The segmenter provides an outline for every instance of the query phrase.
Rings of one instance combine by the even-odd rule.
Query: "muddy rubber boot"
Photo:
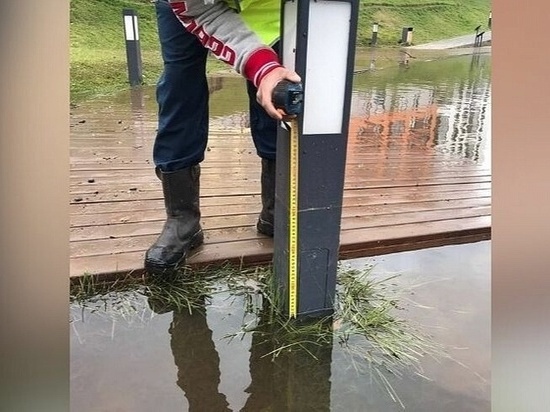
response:
[[[173,172],[157,172],[162,182],[167,218],[162,231],[155,243],[146,252],[144,266],[147,272],[154,274],[159,274],[174,270],[185,264],[185,260],[189,251],[203,243],[204,237],[200,224],[199,191],[200,166],[196,165],[191,167]]]
[[[257,224],[257,231],[261,234],[263,234],[273,238],[274,232],[274,216],[275,194],[276,161],[272,160],[262,159],[261,186],[262,209]]]

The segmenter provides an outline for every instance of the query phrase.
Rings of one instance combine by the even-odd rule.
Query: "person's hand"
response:
[[[278,67],[266,75],[261,81],[258,87],[256,98],[258,102],[264,109],[268,115],[275,119],[281,120],[288,115],[283,111],[285,110],[275,108],[272,101],[273,90],[280,81],[284,80],[288,80],[292,82],[298,83],[302,80],[297,73],[283,67]]]

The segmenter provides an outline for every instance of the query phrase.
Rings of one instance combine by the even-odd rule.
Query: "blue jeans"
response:
[[[158,105],[158,129],[153,148],[153,158],[155,165],[164,172],[175,171],[198,164],[204,159],[204,153],[207,145],[209,113],[208,106],[209,95],[206,74],[207,51],[195,36],[186,31],[173,12],[167,1],[156,1],[156,9],[159,37],[164,67],[163,72],[157,84],[156,96]],[[275,160],[277,129],[277,121],[268,116],[261,106],[256,101],[256,89],[251,82],[247,81],[247,92],[249,96],[249,107],[252,138],[258,155],[263,159]],[[273,48],[277,51],[277,45]]]

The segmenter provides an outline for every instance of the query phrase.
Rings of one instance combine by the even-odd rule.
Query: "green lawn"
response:
[[[70,0],[70,41],[71,79],[70,90],[72,103],[100,95],[110,94],[128,87],[128,80],[122,12],[124,8],[135,9],[139,17],[140,44],[143,68],[143,83],[149,85],[154,85],[162,69],[157,33],[154,3],[148,0]],[[378,46],[396,47],[401,36],[402,27],[413,26],[413,40],[416,44],[470,33],[478,25],[485,25],[490,8],[490,0],[466,0],[458,1],[396,0],[374,1],[361,0],[358,39],[358,46],[367,45],[372,36],[372,22],[379,22]],[[227,68],[222,63],[210,58],[208,67],[210,72]]]

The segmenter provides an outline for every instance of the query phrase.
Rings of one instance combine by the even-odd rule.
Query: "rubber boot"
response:
[[[276,161],[274,160],[262,159],[261,186],[262,209],[257,224],[257,231],[261,234],[263,234],[273,238],[274,230],[274,216],[275,194]]]
[[[162,231],[155,243],[150,247],[146,253],[144,266],[147,272],[157,274],[172,271],[185,264],[185,260],[189,251],[203,243],[204,236],[200,223],[199,192],[200,165],[190,167],[173,172],[166,172],[157,171],[162,183],[167,218]]]

